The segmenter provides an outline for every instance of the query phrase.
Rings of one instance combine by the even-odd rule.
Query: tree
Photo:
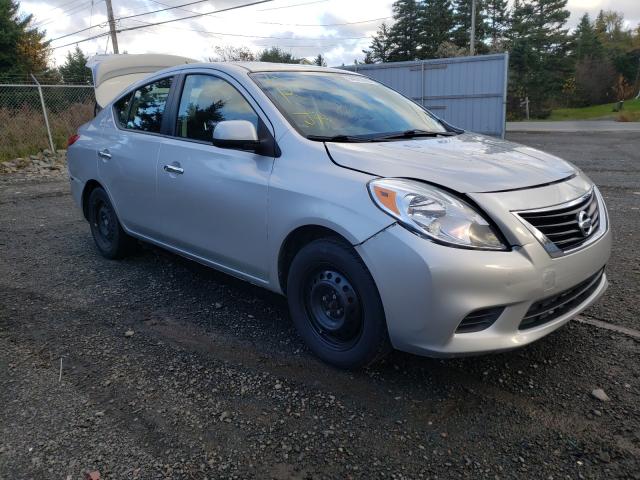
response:
[[[616,71],[610,59],[606,58],[598,58],[587,56],[577,62],[575,72],[575,94],[576,102],[580,105],[589,105],[605,103],[614,100],[614,87],[616,79]]]
[[[385,22],[383,23],[372,38],[372,42],[368,50],[363,50],[365,56],[364,63],[383,63],[389,61],[392,49],[390,37],[390,29]]]
[[[575,55],[578,61],[582,60],[585,58],[599,58],[604,54],[603,46],[589,17],[588,13],[585,13],[582,17],[574,33]]]
[[[251,50],[246,47],[235,47],[228,45],[223,46],[215,46],[215,57],[209,57],[209,61],[214,62],[248,61],[255,61],[255,54]]]
[[[573,64],[567,57],[570,45],[568,31],[564,26],[571,12],[565,9],[567,0],[515,0],[512,14],[509,35],[511,78],[510,92],[512,97],[529,97],[532,105],[532,111],[541,113],[548,109],[550,101],[555,96],[559,96],[564,85],[573,71]]]
[[[274,46],[259,53],[258,60],[262,62],[287,63],[292,64],[296,64],[300,63],[300,59],[293,56],[292,52],[286,52],[280,48],[276,46]]]
[[[314,60],[314,64],[318,66],[326,67],[327,65],[326,61],[322,55],[323,54],[318,54],[318,55]]]
[[[419,58],[418,49],[419,51],[420,15],[419,3],[415,0],[398,0],[393,3],[392,9],[393,13],[394,23],[389,32],[388,39],[390,44],[389,61],[395,61],[414,60]]]
[[[611,10],[604,11],[600,10],[595,22],[595,29],[597,34],[602,42],[611,45],[628,43],[631,38],[631,32],[623,28],[624,22],[624,18],[622,14]]]
[[[640,50],[635,46],[634,31],[624,28],[624,19],[623,14],[610,10],[599,12],[594,25],[595,32],[604,47],[604,56],[611,60],[618,75],[616,82],[617,95],[619,99],[627,98],[636,92],[636,88],[640,75]]]
[[[453,9],[454,10],[453,17],[454,27],[452,33],[453,39],[453,43],[459,47],[470,50],[470,34],[472,19],[472,4],[473,0],[454,0]],[[475,48],[478,53],[483,53],[486,49],[486,45],[483,43],[487,35],[487,26],[485,22],[485,18],[484,5],[482,0],[476,0],[475,21]]]
[[[510,19],[507,0],[485,0],[484,5],[486,20],[486,33],[487,37],[490,41],[492,51],[497,51],[502,44],[508,31]]]
[[[421,6],[420,37],[421,42],[420,58],[426,59],[436,57],[436,52],[442,43],[452,41],[452,31],[454,27],[453,8],[450,0],[426,0]]]
[[[85,66],[88,59],[80,48],[76,45],[74,52],[68,52],[66,56],[65,62],[58,70],[62,78],[65,83],[91,83],[92,79],[91,70]]]
[[[468,55],[468,51],[466,48],[460,47],[451,42],[446,41],[441,43],[435,53],[435,58],[447,58],[458,57]]]
[[[20,16],[19,11],[19,3],[14,0],[0,0],[0,74],[18,74],[39,73],[46,70],[50,52],[49,43],[44,41],[45,32],[31,26],[33,15]]]

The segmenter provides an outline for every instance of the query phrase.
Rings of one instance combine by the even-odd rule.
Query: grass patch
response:
[[[560,121],[561,120],[578,120],[605,119],[623,121],[640,121],[640,99],[626,100],[622,112],[614,112],[613,109],[616,104],[614,103],[598,105],[580,108],[565,108],[553,110],[548,120]]]
[[[0,108],[0,161],[10,160],[20,157],[24,157],[49,147],[49,143],[45,123],[41,110],[24,106],[18,109]],[[93,103],[73,103],[64,110],[59,112],[49,112],[49,119],[53,140],[56,148],[66,148],[66,142],[68,137],[75,132],[78,127],[93,117]]]

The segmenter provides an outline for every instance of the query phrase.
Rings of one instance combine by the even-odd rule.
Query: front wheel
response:
[[[369,365],[389,352],[390,346],[383,307],[374,281],[366,267],[352,247],[337,239],[320,239],[312,242],[302,248],[294,258],[289,271],[287,283],[288,302],[293,321],[300,335],[312,351],[324,361],[341,368],[359,368]]]

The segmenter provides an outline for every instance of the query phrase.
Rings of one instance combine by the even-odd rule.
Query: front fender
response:
[[[375,206],[368,193],[367,184],[374,176],[338,166],[331,162],[322,143],[305,141],[304,150],[299,156],[287,154],[276,160],[270,180],[267,219],[271,264],[269,271],[269,280],[270,288],[281,293],[278,275],[278,261],[280,250],[290,233],[303,226],[320,226],[337,233],[353,245],[359,244],[395,222],[393,219]],[[283,152],[295,152],[295,145],[280,145]]]

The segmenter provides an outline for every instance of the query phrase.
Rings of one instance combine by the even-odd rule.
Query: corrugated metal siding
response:
[[[479,56],[366,65],[362,64],[342,67],[347,70],[355,71],[385,84],[424,105],[436,115],[451,124],[467,130],[502,137],[505,131],[505,115],[507,80],[508,53]]]

